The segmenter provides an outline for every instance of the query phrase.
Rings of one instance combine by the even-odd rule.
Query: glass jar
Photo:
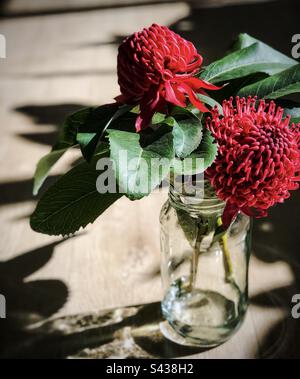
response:
[[[251,221],[249,217],[240,213],[232,223],[230,227],[224,232],[221,219],[225,204],[217,198],[209,183],[205,181],[203,185],[202,195],[184,195],[171,187],[168,201],[163,205],[160,216],[161,230],[161,248],[162,256],[161,267],[164,295],[162,303],[162,311],[165,318],[175,331],[183,338],[185,343],[204,347],[216,346],[227,340],[240,326],[246,313],[248,300],[248,265],[250,253],[251,229]]]

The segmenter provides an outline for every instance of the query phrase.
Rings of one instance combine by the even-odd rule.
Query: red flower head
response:
[[[145,29],[126,38],[119,48],[118,59],[118,80],[122,95],[117,97],[116,100],[128,104],[140,104],[140,113],[136,122],[136,128],[138,132],[143,128],[148,126],[151,121],[153,114],[157,111],[164,111],[168,102],[182,107],[186,107],[186,97],[188,97],[193,105],[203,112],[209,111],[199,100],[195,93],[204,93],[203,89],[215,90],[220,88],[197,78],[193,77],[199,70],[203,60],[192,43],[184,39],[164,26],[153,24],[150,28]]]
[[[236,97],[236,109],[232,103],[232,99],[223,102],[223,110],[224,116],[220,116],[216,108],[212,111],[212,118],[207,119],[207,126],[211,131],[219,147],[217,158],[211,167],[207,170],[207,174],[219,198],[227,202],[223,217],[224,226],[228,226],[239,210],[250,216],[262,217],[267,215],[267,209],[277,203],[281,203],[290,196],[289,191],[297,189],[300,185],[296,182],[300,180],[300,125],[289,127],[290,116],[283,119],[283,108],[277,107],[272,100],[269,105],[262,99],[256,109],[256,98],[240,98]]]

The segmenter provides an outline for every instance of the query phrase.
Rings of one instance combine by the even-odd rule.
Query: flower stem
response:
[[[230,252],[228,246],[228,239],[227,232],[225,232],[220,239],[220,244],[222,248],[223,252],[224,261],[225,271],[226,281],[228,282],[232,282],[233,280],[233,268],[232,261],[230,256]],[[218,226],[222,225],[222,221],[220,216],[217,221]]]
[[[214,234],[214,225],[215,225],[213,217],[205,218],[200,217],[197,223],[197,227],[196,238],[193,250],[193,253],[191,261],[191,265],[190,278],[189,289],[191,290],[195,285],[197,274],[199,262],[199,258],[202,253],[206,253],[209,249],[211,247]]]
[[[190,291],[194,288],[196,280],[198,270],[199,260],[199,256],[203,253],[209,250],[214,243],[218,241],[221,247],[223,252],[223,256],[226,282],[235,284],[233,274],[233,266],[228,245],[228,239],[227,230],[223,233],[219,234],[217,239],[214,238],[213,229],[214,231],[214,223],[213,218],[208,218],[206,223],[203,224],[200,222],[197,223],[197,227],[196,238],[191,259],[190,278],[188,288]],[[223,224],[220,216],[217,220],[217,225],[220,226]]]
[[[197,224],[197,231],[195,244],[191,261],[190,278],[190,280],[189,287],[191,291],[194,287],[197,275],[199,259],[200,251],[200,247],[202,238],[201,227],[200,229],[198,222]]]

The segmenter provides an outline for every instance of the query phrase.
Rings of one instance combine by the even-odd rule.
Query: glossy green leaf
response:
[[[89,162],[92,158],[99,143],[101,139],[104,135],[106,130],[113,122],[126,113],[133,107],[125,105],[120,107],[118,104],[109,104],[97,108],[92,111],[87,118],[84,123],[82,123],[78,129],[76,139],[80,146],[83,155],[85,159]]]
[[[209,130],[205,128],[203,131],[202,139],[199,147],[183,160],[175,159],[172,167],[174,174],[179,175],[188,175],[199,174],[205,171],[214,161],[217,155],[217,145],[214,140]]]
[[[267,51],[271,52],[274,57],[277,57],[278,60],[283,62],[284,63],[294,65],[292,64],[297,64],[297,61],[282,53],[263,42],[246,33],[240,33],[238,37],[233,46],[232,52],[248,47],[254,44],[254,43],[258,43],[262,45]]]
[[[206,170],[214,161],[217,155],[217,144],[215,143],[210,131],[209,130],[205,128],[204,131],[202,140],[199,146],[193,154],[195,154],[198,158],[202,158],[204,162],[204,166],[203,169]]]
[[[77,142],[76,137],[79,127],[83,125],[93,112],[96,109],[93,107],[87,107],[89,108],[84,108],[67,117],[62,126],[60,132],[57,143],[53,146],[53,150],[59,150],[64,148],[68,148],[74,146]]]
[[[270,77],[262,80],[258,82],[245,87],[240,90],[238,94],[240,96],[258,96],[258,98],[276,99],[293,93],[300,92],[300,64],[299,64],[284,71]]]
[[[95,165],[84,162],[73,168],[48,189],[39,201],[35,210],[31,217],[30,222],[32,229],[38,232],[51,235],[65,235],[72,234],[81,228],[92,222],[100,215],[121,196],[119,193],[108,193],[100,194],[96,188],[96,182],[101,172],[96,170]]]
[[[190,119],[176,121],[174,117],[168,117],[164,122],[169,125],[173,126],[172,132],[173,136],[173,142],[176,156],[180,158],[184,158],[190,154],[198,147],[201,141],[202,137],[202,126],[200,120],[196,118],[188,118]]]
[[[123,131],[109,129],[108,131],[111,155],[111,159],[114,161],[116,174],[119,186],[131,200],[139,199],[149,194],[154,188],[158,186],[168,173],[174,156],[173,141],[172,133],[167,133],[153,143],[142,148],[140,144],[140,135],[137,133],[131,133]]]
[[[166,117],[166,115],[158,112],[157,112],[153,115],[151,123],[154,125],[159,124],[163,122],[164,122],[164,121]]]
[[[176,209],[177,219],[180,226],[187,240],[192,248],[195,248],[195,245],[198,228],[197,225],[197,218],[191,216],[187,211],[179,209]]]
[[[238,36],[237,40],[235,42],[231,51],[232,52],[248,47],[258,42],[263,44],[265,45],[264,43],[260,41],[246,33],[240,33]]]
[[[268,75],[264,73],[255,73],[244,77],[231,80],[231,81],[220,90],[214,92],[214,99],[219,103],[223,103],[224,100],[228,100],[231,96],[236,98],[237,93],[244,87],[251,84],[255,83],[266,78]]]
[[[200,77],[205,80],[214,83],[231,80],[236,78],[243,77],[256,72],[263,72],[271,75],[282,71],[298,63],[297,62],[275,50],[262,42],[255,42],[248,46],[249,40],[243,49],[237,50],[217,61],[211,64],[201,73]]]
[[[58,160],[60,159],[67,149],[68,148],[66,148],[58,150],[54,150],[49,153],[40,159],[36,167],[36,170],[34,175],[34,179],[33,194],[37,195],[38,192],[43,183],[47,177],[51,169]]]
[[[34,178],[33,194],[36,195],[47,177],[53,166],[63,155],[69,148],[77,144],[76,137],[77,132],[78,128],[82,125],[93,111],[94,108],[85,108],[67,117],[61,128],[57,143],[53,146],[52,151],[40,159],[36,167]]]
[[[201,94],[197,94],[197,96],[203,103],[207,104],[212,108],[217,107],[220,114],[223,115],[223,110],[221,104],[214,99],[208,96],[203,95]]]
[[[198,116],[201,115],[198,109],[191,105],[190,105],[185,108],[183,108],[178,106],[174,106],[171,111],[170,116],[172,116],[176,118],[176,120],[183,119],[191,118],[200,119],[202,118]]]

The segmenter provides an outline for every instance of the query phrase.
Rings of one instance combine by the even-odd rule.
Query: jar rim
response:
[[[182,186],[181,185],[177,186],[173,183],[170,183],[169,192],[169,200],[172,206],[191,212],[203,213],[207,212],[212,213],[217,213],[222,212],[224,208],[226,203],[217,197],[217,196],[209,181],[205,179],[193,184],[195,191],[190,193],[185,192],[181,190]]]

